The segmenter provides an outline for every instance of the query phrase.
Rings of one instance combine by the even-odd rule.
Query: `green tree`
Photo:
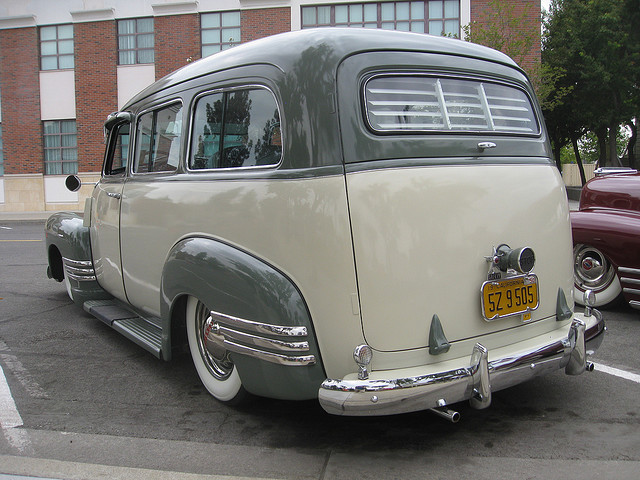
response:
[[[569,139],[573,145],[577,160],[581,164],[578,140],[587,132],[593,132],[597,138],[600,165],[615,165],[618,161],[616,142],[620,124],[630,123],[638,111],[638,33],[634,31],[632,20],[637,21],[638,0],[552,0],[549,14],[545,19],[545,32],[543,39],[542,62],[546,67],[564,72],[555,82],[554,89],[564,89],[565,95],[559,104],[544,107],[546,120],[554,146],[554,151],[558,151]]]
[[[572,85],[564,84],[560,81],[565,75],[564,68],[543,63],[531,53],[536,51],[540,43],[540,28],[527,28],[531,25],[532,5],[528,4],[521,10],[516,10],[515,5],[499,0],[490,0],[486,9],[480,16],[480,20],[472,22],[463,27],[465,40],[484,45],[499,50],[508,55],[520,65],[526,68],[527,73],[533,85],[541,105],[545,111],[555,111],[559,116],[558,120],[565,118],[566,112],[562,113],[564,98],[572,89]],[[571,140],[566,128],[560,128],[560,121],[552,125],[554,129],[550,136],[558,141],[553,142],[556,160],[560,169],[560,149]]]
[[[631,100],[634,106],[634,118],[629,121],[626,125],[629,129],[631,133],[626,148],[627,158],[629,165],[634,168],[638,167],[636,160],[635,148],[638,135],[638,124],[640,117],[640,2],[637,0],[624,0],[624,11],[628,21],[626,25],[629,32],[629,43],[628,48],[629,68],[634,87]]]

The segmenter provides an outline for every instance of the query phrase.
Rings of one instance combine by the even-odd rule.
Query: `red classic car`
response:
[[[583,298],[585,290],[591,290],[596,294],[595,307],[610,304],[623,297],[633,308],[640,309],[640,173],[634,170],[609,174],[603,172],[591,180],[583,187],[578,211],[571,212],[571,219],[574,249],[574,297],[577,303],[584,304]]]

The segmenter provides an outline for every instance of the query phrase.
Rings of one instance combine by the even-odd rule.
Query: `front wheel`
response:
[[[574,299],[579,305],[584,305],[583,294],[585,290],[592,290],[596,295],[596,301],[593,306],[603,306],[611,303],[618,299],[622,291],[615,267],[601,251],[594,247],[582,244],[579,244],[574,246]]]
[[[186,306],[186,325],[189,348],[195,367],[202,382],[210,394],[218,400],[225,403],[236,404],[243,400],[246,395],[236,368],[231,359],[229,353],[224,347],[222,339],[218,342],[209,342],[209,348],[205,348],[206,321],[210,314],[210,310],[195,297],[189,297]]]

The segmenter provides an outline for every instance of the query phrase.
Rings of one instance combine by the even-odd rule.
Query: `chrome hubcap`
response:
[[[224,340],[222,336],[217,333],[211,320],[209,310],[199,301],[196,310],[196,331],[198,347],[201,357],[210,373],[218,380],[224,380],[228,378],[232,372],[234,364],[230,358],[229,353],[224,346]]]
[[[584,245],[577,245],[574,249],[574,278],[577,285],[585,289],[602,290],[610,285],[615,274],[615,269],[608,261],[604,255],[596,248]]]

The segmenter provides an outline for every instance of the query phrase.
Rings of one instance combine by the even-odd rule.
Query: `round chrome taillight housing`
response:
[[[372,359],[373,351],[371,347],[365,344],[363,344],[356,347],[353,354],[355,361],[359,368],[358,378],[363,380],[368,378],[368,367]]]

